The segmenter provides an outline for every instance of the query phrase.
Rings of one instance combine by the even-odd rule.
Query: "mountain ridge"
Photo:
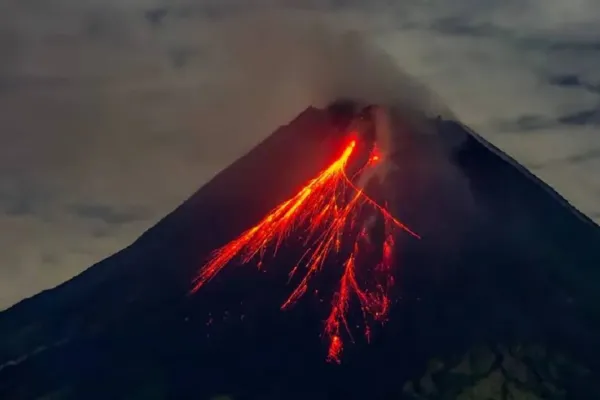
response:
[[[391,175],[387,184],[395,204],[391,211],[424,236],[422,240],[399,237],[398,281],[392,313],[385,327],[375,327],[371,345],[360,339],[348,345],[346,357],[339,368],[325,364],[322,339],[323,298],[308,296],[286,313],[278,309],[288,293],[286,268],[299,249],[286,248],[265,274],[249,266],[228,268],[195,295],[190,295],[191,282],[208,253],[255,223],[281,201],[289,197],[334,159],[344,142],[343,130],[326,111],[310,108],[224,170],[125,249],[104,260],[68,282],[22,302],[0,314],[0,398],[29,399],[56,392],[67,393],[62,398],[127,398],[150,386],[164,398],[206,398],[223,392],[239,398],[305,398],[308,394],[323,398],[389,398],[390,393],[402,394],[402,385],[393,382],[413,379],[426,368],[430,356],[459,357],[479,340],[503,343],[538,341],[571,351],[576,358],[598,371],[600,300],[593,285],[600,280],[599,228],[578,218],[576,208],[550,195],[533,174],[529,175],[488,146],[465,126],[452,120],[434,124],[436,135],[429,136],[407,130],[399,139],[406,146],[393,161],[403,167]],[[351,321],[358,321],[361,315],[351,312]],[[334,261],[323,269],[336,271]]]

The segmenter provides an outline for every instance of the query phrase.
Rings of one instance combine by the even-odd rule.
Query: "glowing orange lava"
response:
[[[289,307],[307,292],[309,281],[322,267],[331,254],[346,256],[339,285],[333,297],[330,313],[325,323],[325,333],[329,340],[328,361],[339,362],[343,348],[342,329],[352,338],[346,316],[352,296],[358,299],[365,321],[365,334],[368,340],[370,336],[368,320],[384,321],[390,306],[388,291],[393,284],[392,265],[392,254],[394,246],[394,229],[401,229],[418,238],[419,236],[392,216],[389,212],[366,195],[361,188],[356,187],[346,173],[346,167],[357,146],[354,139],[344,149],[341,156],[309,183],[293,197],[272,210],[263,220],[214,252],[195,280],[192,292],[196,291],[213,278],[237,256],[244,264],[256,258],[262,259],[266,250],[272,247],[275,254],[289,234],[302,230],[306,250],[289,274],[291,279],[301,267],[306,271],[299,284],[284,303],[282,309]],[[369,207],[385,224],[385,238],[378,259],[374,264],[371,256],[361,260],[361,249],[369,240],[367,222],[361,219],[363,207]],[[357,265],[362,267],[365,262],[370,263],[374,277],[368,289],[363,289],[357,279]],[[380,161],[380,157],[374,150],[361,171]],[[353,240],[348,242],[348,236]]]

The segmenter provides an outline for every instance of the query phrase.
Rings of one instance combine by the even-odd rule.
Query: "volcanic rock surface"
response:
[[[0,399],[306,399],[491,399],[600,398],[600,229],[534,176],[459,122],[425,117],[412,121],[391,109],[394,149],[388,160],[391,166],[380,186],[392,214],[420,234],[421,239],[399,234],[395,264],[396,283],[388,323],[374,327],[370,344],[357,334],[355,343],[347,343],[341,365],[328,364],[322,332],[330,299],[310,295],[283,313],[279,307],[291,290],[287,283],[289,270],[301,249],[287,247],[263,272],[248,266],[230,266],[194,295],[190,295],[191,283],[211,251],[248,229],[278,204],[293,195],[336,156],[344,142],[345,115],[311,107],[213,179],[129,247],[99,263],[63,285],[26,300],[0,314]],[[334,275],[340,266],[328,261],[324,267]],[[360,321],[360,311],[351,307],[350,321]],[[330,279],[325,275],[319,285],[326,288]]]

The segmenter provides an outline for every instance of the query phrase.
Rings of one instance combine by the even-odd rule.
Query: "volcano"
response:
[[[374,110],[364,117],[353,102],[339,102],[326,109],[309,108],[226,169],[127,248],[98,263],[65,284],[23,301],[0,315],[0,399],[208,399],[491,399],[600,398],[600,228],[528,171],[460,122],[435,117],[408,115],[392,107],[385,110],[383,121]],[[302,286],[311,264],[297,261],[317,245],[309,240],[311,231],[318,240],[337,219],[318,225],[319,212],[346,207],[358,193],[367,198],[335,237],[341,242],[324,253],[309,283]],[[254,248],[239,241],[236,248],[248,250],[225,260],[215,273],[205,274],[220,249],[249,233],[267,235],[273,226],[260,221],[283,221],[301,206],[308,214],[271,244]],[[337,173],[346,195],[311,184],[349,151]],[[374,250],[360,263],[350,264],[356,237],[367,231],[365,243]],[[334,354],[337,364],[326,357],[343,337],[343,352]],[[284,307],[296,287],[302,288],[289,307]],[[356,288],[340,303],[343,293],[355,280]],[[394,252],[390,257],[385,249],[392,236]],[[357,269],[351,280],[346,278],[349,264]],[[333,315],[339,329],[327,331]],[[378,270],[379,259],[390,261],[384,270]],[[389,221],[399,229],[389,233]],[[298,266],[305,274],[290,274]]]

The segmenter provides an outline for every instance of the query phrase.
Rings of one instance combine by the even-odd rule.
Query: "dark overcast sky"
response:
[[[308,38],[290,33],[283,23],[278,34],[252,40],[243,37],[238,19],[253,10],[247,4],[285,11],[287,15],[299,15],[298,4],[335,26],[357,28],[394,57],[400,67],[432,89],[457,116],[539,175],[588,215],[600,221],[600,11],[596,0],[470,0],[368,1],[302,1],[103,0],[3,0],[0,5],[0,309],[68,279],[99,260],[124,247],[203,184],[211,176],[311,102],[322,100],[317,89],[326,75],[318,75],[328,51],[317,50],[318,34]]]

